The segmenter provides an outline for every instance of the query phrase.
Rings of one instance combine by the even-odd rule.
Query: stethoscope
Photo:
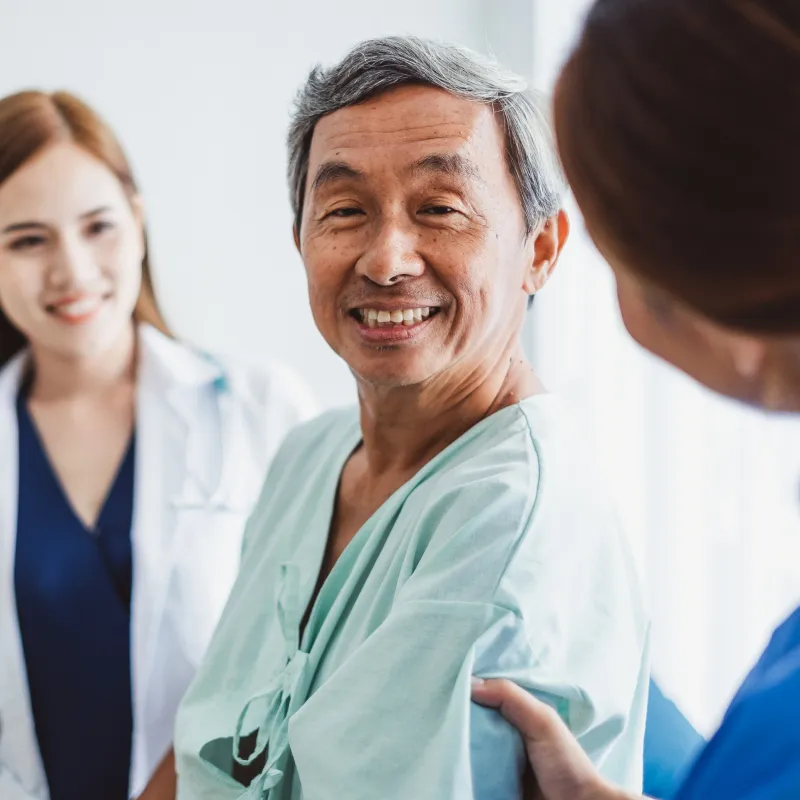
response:
[[[229,378],[223,373],[212,382],[216,396],[220,427],[220,452],[221,464],[217,485],[212,491],[204,490],[205,484],[193,469],[191,458],[187,459],[187,473],[183,489],[190,482],[194,484],[200,494],[196,499],[187,499],[182,496],[175,497],[172,501],[173,508],[184,510],[199,510],[237,513],[244,510],[244,506],[236,504],[230,500],[234,493],[235,461],[234,455],[236,441],[247,433],[242,423],[239,405],[235,401]]]

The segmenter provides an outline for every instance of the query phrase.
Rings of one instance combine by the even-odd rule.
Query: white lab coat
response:
[[[148,325],[139,326],[139,364],[136,399],[135,490],[132,528],[133,580],[131,612],[133,729],[130,793],[133,798],[142,791],[171,744],[176,710],[205,650],[237,572],[244,524],[258,496],[268,463],[288,430],[313,412],[313,402],[292,373],[277,366],[255,368],[211,358],[166,337]],[[0,799],[5,800],[48,800],[48,789],[35,734],[15,602],[14,571],[18,486],[17,425],[15,403],[28,354],[22,353],[0,371]],[[86,753],[87,770],[91,768],[92,754]]]

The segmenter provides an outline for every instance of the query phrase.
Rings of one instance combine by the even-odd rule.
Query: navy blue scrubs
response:
[[[17,609],[36,733],[52,800],[127,800],[132,738],[132,702],[130,664],[130,616],[132,573],[131,528],[134,486],[134,449],[133,437],[93,530],[88,530],[75,514],[50,463],[21,393],[17,405],[19,433],[19,496],[14,574]]]

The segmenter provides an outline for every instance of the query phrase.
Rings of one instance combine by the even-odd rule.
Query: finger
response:
[[[472,699],[481,705],[497,708],[501,703],[503,698],[503,686],[506,682],[502,680],[485,680],[477,678],[472,678]]]
[[[537,740],[550,737],[555,733],[553,729],[560,721],[552,708],[535,698],[522,688],[507,680],[488,680],[481,683],[474,683],[472,689],[473,699],[480,704],[495,708],[528,739]]]

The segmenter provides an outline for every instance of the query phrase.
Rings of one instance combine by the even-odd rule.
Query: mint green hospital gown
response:
[[[632,790],[640,788],[648,670],[648,626],[635,569],[615,513],[556,399],[545,395],[527,399],[484,419],[435,458],[385,502],[356,534],[321,587],[301,639],[299,630],[322,564],[341,470],[361,439],[357,410],[334,411],[292,432],[275,460],[246,532],[241,571],[204,661],[180,708],[175,737],[179,800],[258,798],[277,800],[509,800],[519,799],[524,753],[518,734],[495,712],[470,702],[471,675],[510,677],[554,705],[607,778]]]

